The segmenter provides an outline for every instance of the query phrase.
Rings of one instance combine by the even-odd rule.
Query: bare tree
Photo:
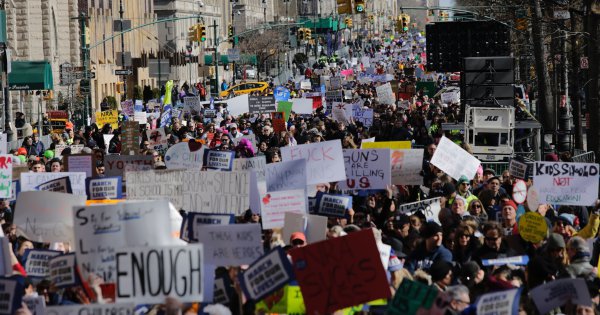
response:
[[[237,47],[239,48],[241,53],[248,54],[253,54],[257,56],[258,70],[262,66],[266,72],[266,63],[277,58],[281,53],[289,50],[285,43],[288,41],[287,32],[287,28],[283,28],[279,29],[274,29],[266,30],[261,34],[257,34],[253,36],[243,38]]]

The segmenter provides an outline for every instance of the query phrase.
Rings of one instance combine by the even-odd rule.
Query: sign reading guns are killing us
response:
[[[164,303],[164,299],[168,296],[176,298],[182,302],[203,302],[203,284],[204,278],[203,269],[204,261],[203,244],[191,244],[186,246],[156,247],[133,248],[117,250],[116,255],[117,276],[116,281],[116,301],[122,303],[149,304],[157,304]]]
[[[431,163],[458,181],[460,177],[464,175],[468,178],[473,178],[481,162],[475,157],[447,138],[446,137],[442,137],[432,158]]]
[[[343,150],[347,180],[339,183],[341,189],[384,189],[391,183],[390,168],[390,151],[387,149],[347,149]]]
[[[346,180],[345,168],[342,148],[340,139],[330,141],[308,144],[290,147],[282,147],[281,150],[283,160],[288,161],[300,159],[306,159],[307,177],[307,185],[322,183],[340,181]]]
[[[110,314],[127,315],[134,314],[134,303],[115,303],[113,304],[91,304],[67,306],[53,306],[45,308],[45,315],[65,315],[88,314]]]
[[[533,175],[534,179],[534,187],[540,195],[538,197],[541,203],[588,206],[593,205],[598,197],[599,179],[598,181],[599,169],[599,164],[583,163],[543,162],[535,162]]]

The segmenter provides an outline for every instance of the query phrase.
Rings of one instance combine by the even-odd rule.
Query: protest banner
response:
[[[22,173],[21,175],[20,186],[21,192],[32,191],[37,190],[36,187],[42,184],[50,181],[56,179],[68,176],[71,183],[71,187],[74,195],[81,196],[86,196],[85,187],[85,182],[86,174],[82,172],[53,172],[35,173]]]
[[[104,160],[105,170],[105,176],[111,177],[120,176],[125,180],[125,169],[126,165],[130,165],[129,171],[137,170],[138,171],[150,170],[153,169],[153,157],[149,155],[107,155]]]
[[[302,159],[295,160],[277,163],[266,164],[265,173],[267,192],[283,191],[297,189],[306,189],[306,160]]]
[[[442,315],[447,313],[445,312],[450,301],[449,297],[445,293],[441,292],[436,288],[419,282],[408,279],[404,279],[400,285],[388,307],[388,314],[395,315],[414,315],[419,314]]]
[[[119,175],[115,177],[107,177],[97,178],[93,179],[89,178],[86,179],[86,188],[88,199],[94,200],[111,199],[122,199],[122,179]]]
[[[511,159],[509,163],[509,171],[511,176],[522,179],[527,179],[528,165],[525,163],[518,161],[514,159]]]
[[[247,94],[242,94],[242,95],[231,98],[226,101],[229,114],[235,117],[249,112],[249,95]]]
[[[46,307],[45,311],[45,315],[76,315],[101,314],[130,315],[134,314],[135,307],[135,303],[111,303],[109,304],[83,304],[64,306],[54,306]]]
[[[442,137],[430,162],[444,172],[456,180],[458,180],[463,175],[469,178],[473,178],[481,162],[475,157],[447,138],[446,137]]]
[[[55,287],[60,288],[64,288],[77,285],[77,284],[81,283],[78,273],[76,260],[75,253],[71,253],[69,254],[64,254],[58,255],[49,259],[48,266],[48,270],[50,274],[50,280]]]
[[[233,159],[233,171],[255,171],[257,174],[257,179],[260,181],[266,181],[266,171],[267,165],[265,156],[258,156],[256,157],[240,159]],[[268,164],[271,165],[279,164],[280,163]]]
[[[133,155],[137,154],[140,150],[140,135],[139,124],[134,121],[125,121],[122,127],[123,131],[121,134],[121,155]]]
[[[12,247],[12,243],[9,242],[8,238],[4,237],[3,231],[0,235],[0,254],[3,254],[0,257],[0,277],[12,275],[13,272],[12,267],[11,254],[13,250]]]
[[[272,113],[277,111],[277,107],[274,96],[248,96],[249,113],[254,114]]]
[[[233,166],[233,161],[235,156],[235,152],[231,151],[206,150],[204,149],[203,166],[209,169],[221,170],[226,171],[231,171]]]
[[[292,257],[294,272],[302,291],[306,306],[307,314],[327,314],[343,308],[371,301],[380,298],[386,298],[390,296],[389,285],[380,258],[373,232],[369,229],[349,234],[343,237],[336,238],[292,249],[289,253]],[[342,282],[345,286],[339,286]]]
[[[566,205],[590,206],[594,204],[598,196],[599,180],[598,182],[599,168],[599,164],[585,163],[547,162],[536,161],[534,165],[533,180],[533,184],[539,195],[539,200],[543,203]]]
[[[54,179],[40,185],[36,186],[36,190],[45,191],[57,192],[62,193],[66,193],[70,194],[72,193],[72,189],[69,177],[65,176],[60,178]]]
[[[82,172],[86,174],[86,177],[92,177],[92,162],[93,158],[92,155],[86,154],[77,154],[75,155],[70,155],[66,157],[65,165],[65,169],[69,172]]]
[[[13,174],[13,160],[14,156],[10,155],[2,154],[0,157],[0,198],[11,198]]]
[[[509,265],[507,264],[514,265],[518,265],[522,266],[526,265],[529,261],[529,257],[527,256],[515,256],[511,257],[507,257],[494,259],[482,259],[482,265],[485,266],[492,266]]]
[[[374,112],[372,108],[364,108],[359,104],[353,104],[352,107],[352,118],[353,118],[355,122],[360,122],[362,123],[364,127],[368,128],[372,126],[373,122]]]
[[[398,150],[394,149],[390,151],[391,156],[390,160],[391,166],[391,183],[394,185],[423,185],[423,176],[420,174],[423,166],[423,161],[424,149]]]
[[[363,140],[361,144],[361,149],[411,149],[412,145],[410,141],[391,141],[375,142],[365,141]]]
[[[200,98],[196,96],[188,96],[183,98],[184,107],[184,111],[188,111],[189,112],[193,111],[200,112],[202,108],[202,107],[200,103]]]
[[[104,205],[80,207],[73,210],[73,215],[75,219],[74,231],[76,243],[76,250],[82,270],[87,274],[91,273],[100,276],[106,281],[114,281],[116,275],[114,271],[115,265],[114,254],[117,249],[125,247],[145,246],[150,244],[160,246],[171,244],[169,225],[164,223],[170,221],[169,212],[169,206],[167,201],[128,201],[112,205]]]
[[[108,110],[106,111],[96,112],[95,119],[96,117],[96,124],[97,124],[99,128],[101,128],[106,124],[110,124],[114,130],[119,129],[118,122],[118,111],[116,110]]]
[[[260,224],[234,224],[230,225],[195,225],[196,230],[194,232],[199,242],[204,244],[204,257],[206,262],[218,266],[238,266],[252,263],[263,255],[261,228]]]
[[[190,142],[181,142],[172,146],[166,151],[165,156],[165,164],[168,169],[201,169],[203,162],[205,147],[201,147],[200,149],[195,148],[194,147],[195,151],[191,151]]]
[[[397,211],[407,215],[411,215],[417,212],[423,213],[428,221],[433,221],[439,224],[441,224],[438,217],[441,210],[440,197],[400,205]]]
[[[313,108],[313,99],[309,98],[293,98],[292,100],[291,98],[292,106],[292,110],[297,114],[312,114]]]
[[[86,200],[85,196],[50,192],[44,191],[26,191],[19,194],[16,205],[13,223],[17,225],[29,240],[39,242],[73,242],[73,220],[72,211],[73,207],[79,207],[84,205]]]
[[[519,314],[519,304],[521,288],[512,289],[484,294],[479,297],[475,303],[477,312],[476,314],[481,315],[508,314]]]
[[[266,297],[275,291],[279,289],[289,282],[293,277],[290,263],[282,247],[278,247],[257,260],[239,276],[240,283],[244,294],[247,298],[254,301],[258,301]]]
[[[547,237],[548,226],[544,217],[536,212],[528,212],[520,216],[518,223],[518,227],[519,235],[525,240],[535,244],[539,243]]]
[[[45,310],[46,308],[45,297],[43,296],[34,296],[26,295],[22,297],[22,302],[26,304],[31,313],[31,315],[42,315],[47,314]]]
[[[48,250],[42,249],[28,249],[25,253],[24,258],[25,260],[24,267],[28,277],[40,278],[44,278],[50,276],[49,265],[49,260],[52,258],[62,254],[61,251]]]
[[[271,120],[272,122],[272,126],[275,134],[279,134],[279,133],[287,131],[287,126],[285,118],[284,120],[284,115],[286,115],[282,112],[272,112],[274,113],[270,113]]]
[[[304,189],[299,190],[293,190],[270,192],[262,196],[261,201],[261,205],[262,223],[263,229],[283,228],[284,224],[284,217],[286,212],[291,212],[301,214],[303,215],[307,213],[306,194]]]
[[[121,108],[122,113],[127,116],[129,117],[133,117],[134,113],[134,102],[131,100],[128,100],[120,102]]]
[[[318,206],[316,213],[320,215],[326,216],[339,217],[345,217],[347,209],[352,208],[352,196],[344,196],[338,195],[322,194],[319,201]]]
[[[340,140],[328,141],[281,148],[281,153],[283,161],[288,161],[302,159],[306,159],[307,179],[307,184],[314,184],[339,181],[343,181],[346,179],[344,159]]]
[[[146,131],[147,139],[149,143],[151,148],[158,151],[166,151],[168,147],[168,138],[166,134],[165,130],[162,126],[161,128],[152,129]]]
[[[162,304],[168,295],[175,298],[182,302],[203,302],[203,280],[205,275],[203,270],[204,260],[203,244],[192,244],[184,246],[152,246],[122,249],[118,249],[115,254],[116,260],[116,301],[122,303],[149,304]]]
[[[585,280],[582,278],[568,278],[564,279],[557,279],[538,286],[530,290],[530,294],[529,294],[540,314],[546,314],[556,308],[564,305],[569,302],[573,305],[592,306],[592,302]]]
[[[346,180],[338,183],[341,189],[384,189],[391,183],[390,164],[390,151],[387,149],[344,149],[343,154],[345,165]]]
[[[0,315],[12,315],[16,314],[17,309],[21,308],[22,294],[23,290],[22,286],[17,280],[13,279],[4,278],[0,278]]]
[[[386,104],[390,105],[395,103],[395,97],[390,83],[389,82],[387,83],[376,87],[376,91],[377,97],[380,103],[382,104]]]
[[[198,242],[198,236],[194,233],[198,230],[200,225],[207,225],[211,224],[218,225],[226,225],[235,223],[235,218],[233,214],[221,214],[205,213],[189,212],[183,220],[182,226],[180,234],[182,239],[188,242]]]

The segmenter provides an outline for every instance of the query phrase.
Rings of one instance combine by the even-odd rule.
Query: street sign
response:
[[[570,19],[570,12],[566,10],[555,10],[553,13],[553,17],[556,19],[563,20]]]
[[[95,79],[96,77],[96,73],[94,72],[90,72],[89,80],[90,79]]]
[[[126,76],[134,74],[132,73],[134,72],[130,69],[116,69],[114,73],[116,74],[114,75]]]
[[[235,62],[240,60],[240,50],[238,49],[228,49],[227,52],[228,57],[229,61]]]

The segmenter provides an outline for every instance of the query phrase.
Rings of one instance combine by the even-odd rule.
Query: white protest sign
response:
[[[12,197],[12,180],[13,160],[14,156],[10,155],[6,155],[2,154],[0,157],[0,198],[6,199]]]
[[[310,90],[312,89],[312,85],[310,80],[302,80],[300,83],[300,89],[306,90]]]
[[[56,179],[68,176],[71,183],[71,187],[74,195],[81,196],[86,196],[85,181],[86,177],[86,173],[80,172],[49,172],[37,173],[30,172],[26,173],[21,173],[21,181],[20,183],[21,193],[24,192],[37,190],[37,186],[50,181]]]
[[[307,219],[307,225],[305,235],[309,244],[324,240],[327,238],[327,233],[328,229],[327,228],[328,218],[324,216],[308,214]]]
[[[72,242],[73,240],[73,218],[72,211],[73,207],[85,206],[86,197],[67,194],[44,191],[23,191],[18,195],[13,223],[24,233],[29,240],[40,242]]]
[[[423,176],[420,174],[423,166],[423,161],[424,149],[395,149],[391,151],[391,169],[392,185],[423,185]]]
[[[0,154],[5,155],[3,154],[8,154],[8,147],[7,134],[5,133],[1,133],[0,136]]]
[[[411,215],[419,211],[423,213],[428,221],[433,221],[440,224],[438,216],[441,210],[440,199],[439,197],[435,198],[419,201],[398,206],[398,212],[406,214]]]
[[[21,300],[22,292],[18,291],[18,289],[22,289],[19,284],[17,280],[5,278],[0,278],[0,295],[1,299],[0,308],[0,314],[5,315],[11,315],[16,314],[17,309],[21,308]]]
[[[68,172],[84,172],[88,178],[92,176],[92,155],[70,155],[67,157],[68,161]]]
[[[477,314],[485,315],[498,314],[518,314],[519,312],[520,289],[519,288],[489,293],[482,295],[476,300]]]
[[[346,210],[352,207],[352,196],[342,196],[338,195],[322,194],[320,200],[317,211],[318,215],[340,217],[344,217],[346,213]]]
[[[204,150],[203,166],[210,169],[212,169],[228,171],[232,170],[233,164],[233,160],[235,156],[235,152],[231,151]]]
[[[527,168],[528,168],[527,164],[513,159],[511,159],[509,163],[509,171],[511,176],[518,178],[523,179],[527,178]]]
[[[313,99],[309,98],[294,98],[290,99],[292,103],[292,111],[293,111],[297,114],[312,114],[313,110]]]
[[[182,142],[174,145],[167,150],[165,154],[165,164],[168,169],[201,169],[203,162],[203,157],[205,148],[204,147],[191,153],[188,142]]]
[[[26,295],[25,297],[24,295],[22,301],[26,304],[28,308],[31,312],[31,315],[41,315],[48,314],[45,310],[46,307],[45,298],[44,296],[34,296]]]
[[[207,263],[219,266],[237,266],[250,264],[263,255],[261,228],[260,224],[235,224],[226,226],[220,225],[196,225],[197,229],[194,234],[196,234],[199,242],[204,244],[205,259]]]
[[[76,266],[75,252],[70,254],[59,255],[55,257],[50,258],[48,266],[51,281],[57,288],[61,288],[73,286],[78,284],[77,265]]]
[[[567,278],[565,279],[559,279],[551,281],[536,287],[530,290],[530,297],[534,302],[540,314],[547,314],[552,310],[569,302],[570,302],[574,305],[592,306],[592,301],[586,284],[584,278]]]
[[[456,180],[458,180],[463,175],[469,178],[473,178],[481,162],[476,158],[454,143],[446,137],[442,137],[430,162],[444,172]]]
[[[194,96],[192,97],[185,97],[183,98],[184,104],[184,110],[188,111],[192,111],[193,110],[197,112],[200,112],[201,108],[202,108],[199,97]]]
[[[543,162],[538,161],[534,163],[533,181],[533,185],[539,194],[539,199],[541,203],[588,206],[593,205],[598,197],[599,179],[599,165],[590,163]]]
[[[390,105],[395,103],[395,97],[390,83],[389,82],[387,83],[376,87],[377,98],[381,104],[386,104]]]
[[[134,314],[135,303],[112,303],[110,304],[82,304],[66,306],[50,306],[45,309],[45,315],[63,315],[96,314],[114,314],[125,315]]]
[[[28,277],[39,277],[44,278],[50,275],[49,270],[49,260],[52,258],[62,254],[62,252],[58,251],[38,249],[31,249],[26,251],[25,256],[25,262],[24,267]]]
[[[273,163],[266,165],[265,173],[266,177],[267,192],[271,192],[306,188],[306,160],[302,159],[295,160],[277,163]]]
[[[261,198],[261,208],[263,229],[283,228],[284,224],[284,217],[286,212],[291,212],[301,214],[307,214],[306,194],[304,189],[301,190],[293,190],[272,192],[268,193]]]
[[[74,208],[73,213],[75,220],[74,228],[76,249],[82,271],[100,276],[106,281],[114,281],[116,276],[115,269],[115,252],[118,248],[153,245],[170,245],[170,226],[164,222],[170,222],[168,201],[162,201],[130,201],[122,202],[112,205],[100,205]]]
[[[237,147],[242,139],[247,139],[250,141],[255,152],[258,152],[257,146],[257,142],[256,137],[254,134],[250,134],[246,135],[243,135],[240,137],[233,138],[232,141],[235,147]]]
[[[109,176],[111,177],[118,176],[122,176],[123,180],[126,180],[125,175],[125,171],[129,172],[134,171],[142,171],[149,170],[153,169],[153,157],[150,155],[107,155],[104,160],[105,170],[105,176]]]
[[[72,193],[72,189],[69,177],[65,175],[65,177],[58,178],[39,185],[36,188],[41,191],[47,191],[65,193]]]
[[[90,200],[113,199],[122,199],[122,181],[120,176],[116,177],[106,177],[90,179],[88,181],[88,196]]]
[[[384,270],[386,270],[387,271],[389,263],[389,259],[391,254],[391,246],[383,243],[381,242],[377,242],[377,246],[380,256]]]
[[[300,159],[306,159],[307,163],[307,184],[314,184],[339,181],[344,181],[346,178],[342,147],[340,139],[322,142],[281,148],[281,153],[283,161],[288,161]]]
[[[157,304],[164,303],[164,299],[168,296],[176,298],[182,302],[203,302],[203,281],[204,277],[203,266],[205,261],[202,244],[192,244],[185,246],[173,246],[165,247],[153,246],[134,248],[120,249],[116,251],[116,288],[116,302],[143,304]]]
[[[146,132],[147,138],[146,138],[149,143],[151,148],[155,150],[166,150],[168,147],[168,138],[167,136],[164,128],[155,128],[157,129],[147,130]]]
[[[12,269],[11,255],[12,251],[12,246],[7,237],[0,237],[0,254],[3,254],[0,258],[0,277],[4,276],[8,276],[12,275],[13,270]]]
[[[265,181],[266,176],[265,174],[267,166],[266,160],[266,156],[256,156],[258,157],[246,158],[234,159],[233,164],[233,171],[249,171],[251,170],[256,172],[258,181]]]
[[[248,94],[245,94],[229,99],[226,101],[227,105],[227,110],[233,117],[238,116],[249,112],[249,96]]]
[[[287,212],[284,216],[284,225],[282,231],[282,240],[288,245],[292,233],[296,232],[300,232],[304,233],[305,229],[305,215],[291,212]]]
[[[460,91],[458,90],[452,90],[447,92],[443,92],[441,95],[441,102],[445,104],[453,104],[460,103]]]
[[[189,212],[187,214],[186,221],[188,233],[188,242],[198,242],[196,232],[202,228],[199,226],[208,225],[227,225],[235,223],[235,219],[233,214],[223,214],[201,213]]]
[[[385,189],[391,183],[390,162],[390,149],[344,149],[343,154],[345,165],[346,181],[339,182],[340,189]]]
[[[271,293],[283,286],[291,280],[291,266],[289,260],[281,247],[277,248],[264,256],[255,262],[246,270],[240,276],[241,284],[245,296],[254,301],[258,301],[266,297]]]
[[[343,103],[334,102],[333,104],[332,111],[332,117],[336,122],[340,122],[346,124],[347,124],[351,121],[347,115],[346,110],[342,107],[341,109],[339,105]]]

